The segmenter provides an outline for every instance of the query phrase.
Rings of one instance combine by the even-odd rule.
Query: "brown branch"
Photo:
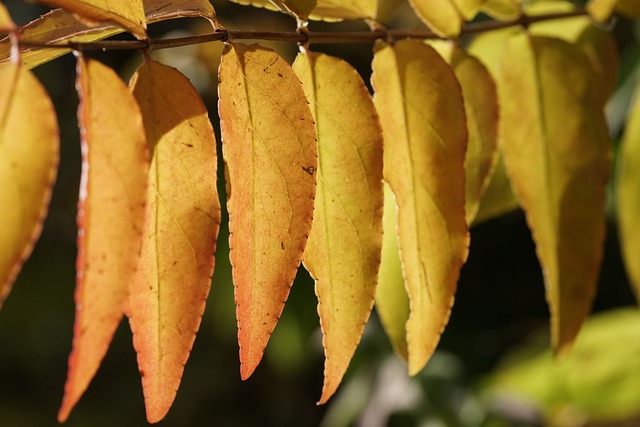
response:
[[[149,47],[155,50],[185,46],[216,41],[239,40],[245,40],[249,39],[316,44],[329,43],[366,43],[381,39],[391,41],[395,41],[408,38],[423,39],[436,39],[441,38],[432,31],[427,29],[417,30],[388,30],[379,28],[372,31],[350,32],[312,32],[259,31],[247,30],[217,30],[212,33],[168,39],[161,39],[148,41],[140,40],[109,40],[90,42],[68,42],[56,44],[39,43],[26,40],[20,40],[20,48],[59,48],[81,50],[112,50],[145,49]],[[585,9],[577,9],[571,12],[555,13],[532,16],[524,15],[514,21],[486,21],[467,24],[462,28],[461,35],[474,34],[517,26],[527,26],[537,22],[588,15]]]

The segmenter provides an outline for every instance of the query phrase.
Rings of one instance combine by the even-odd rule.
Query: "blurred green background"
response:
[[[620,258],[613,208],[610,199],[608,237],[594,312],[601,313],[583,330],[573,355],[562,364],[552,363],[548,350],[548,316],[541,273],[523,213],[516,211],[473,227],[469,260],[463,268],[452,316],[434,357],[420,375],[409,379],[403,362],[395,357],[374,312],[341,388],[326,406],[315,406],[322,387],[323,357],[313,284],[305,270],[301,270],[261,365],[248,381],[240,381],[233,292],[228,257],[228,232],[224,224],[218,242],[215,271],[207,309],[173,407],[162,426],[439,426],[640,425],[640,316],[634,308],[619,309],[635,305]],[[62,396],[73,327],[76,241],[75,217],[80,171],[80,151],[76,119],[77,97],[74,88],[74,58],[70,54],[34,70],[56,104],[61,132],[61,165],[48,218],[41,238],[0,313],[0,426],[34,427],[53,426]],[[70,426],[146,426],[142,392],[128,325],[123,322],[98,374],[66,424]],[[209,44],[157,52],[159,59],[181,69],[200,89],[219,137],[216,113],[216,70],[222,43]],[[618,140],[640,63],[640,26],[621,19],[613,27],[622,59],[619,89],[610,106],[609,115],[613,138]],[[230,28],[293,30],[295,23],[283,15],[220,1],[214,3],[222,24]],[[348,59],[369,81],[371,45],[319,46],[313,48]],[[156,24],[150,30],[152,37],[177,36],[210,30],[204,21],[180,21]],[[106,52],[91,54],[112,66],[127,80],[140,62],[139,53]],[[17,0],[5,2],[17,22],[26,23],[47,9]],[[407,6],[401,6],[386,16],[388,27],[416,28],[421,26]],[[367,29],[363,23],[311,24],[311,29]],[[292,61],[297,47],[280,43],[265,43]]]

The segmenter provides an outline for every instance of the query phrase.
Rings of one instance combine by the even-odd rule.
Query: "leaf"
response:
[[[480,201],[489,183],[490,177],[497,160],[498,124],[499,115],[496,86],[491,74],[481,62],[461,49],[448,42],[441,42],[434,45],[438,52],[452,67],[462,89],[468,128],[468,142],[464,165],[466,194],[465,199],[465,210],[467,224],[472,224],[479,208]]]
[[[454,3],[454,0],[410,0],[409,2],[417,15],[421,20],[439,36],[445,38],[453,38],[459,35],[464,19]]]
[[[9,32],[15,30],[16,27],[7,10],[3,3],[0,3],[0,32]]]
[[[603,90],[603,104],[612,95],[616,88],[619,64],[618,49],[616,42],[611,32],[602,29],[592,24],[592,20],[587,16],[577,16],[568,18],[539,22],[529,26],[529,31],[531,35],[559,38],[581,47],[586,54],[599,81],[599,85]],[[529,15],[539,15],[547,13],[557,13],[575,11],[575,5],[569,2],[541,2],[532,4],[525,9]]]
[[[394,195],[389,185],[385,183],[384,188],[383,240],[381,261],[375,303],[376,309],[383,327],[396,353],[405,360],[408,360],[408,352],[406,336],[406,323],[409,317],[409,299],[405,285],[399,251],[397,233],[397,207]]]
[[[586,8],[592,18],[600,22],[604,22],[608,20],[611,16],[614,10],[616,4],[619,0],[590,0],[587,4]]]
[[[61,7],[69,11],[73,12],[80,21],[90,26],[102,23],[110,23],[122,27],[134,35],[138,39],[147,39],[145,12],[143,5],[142,0],[120,0],[116,1],[100,0],[38,0],[42,3],[55,7]]]
[[[317,156],[315,128],[313,118],[300,83],[290,66],[272,50],[255,45],[229,44],[223,53],[219,76],[219,114],[221,118],[222,141],[228,179],[228,208],[230,220],[230,256],[237,309],[241,378],[247,379],[258,365],[270,336],[282,311],[302,256],[311,226],[316,184]]]
[[[310,15],[310,19],[332,21],[345,19],[349,20],[364,19],[373,19],[377,16],[378,2],[375,0],[318,0],[316,5]]]
[[[77,279],[75,296],[76,314],[72,352],[69,357],[69,368],[64,398],[58,416],[59,422],[64,422],[95,374],[123,315],[124,305],[128,297],[128,287],[136,268],[141,241],[141,234],[144,211],[148,156],[140,112],[127,88],[114,71],[97,61],[79,57],[77,86],[80,100],[78,114],[83,160],[78,212],[78,236]]]
[[[192,84],[177,70],[149,59],[137,71],[131,82],[133,93],[141,108],[148,142],[152,157],[148,180],[147,201],[139,268],[131,286],[131,304],[129,316],[141,374],[148,422],[159,422],[167,413],[174,399],[204,311],[214,268],[214,254],[220,222],[220,205],[216,186],[217,166],[216,141],[206,108]]]
[[[520,204],[512,190],[511,183],[506,174],[503,157],[499,155],[496,164],[490,177],[488,185],[480,202],[479,207],[472,225],[475,225],[500,216],[513,211],[519,208]]]
[[[105,24],[94,27],[89,27],[79,22],[74,18],[72,13],[62,9],[56,9],[20,28],[21,39],[39,43],[86,42],[97,41],[123,32],[122,28],[113,25]],[[211,20],[215,17],[215,13],[210,3],[206,0],[174,0],[167,4],[159,0],[144,0],[147,23],[153,23],[165,20],[186,17],[201,17]],[[34,48],[21,52],[21,61],[27,67],[32,68],[70,52],[70,50],[57,48],[53,49],[41,48]],[[6,61],[10,58],[11,44],[9,38],[4,38],[0,43],[0,61]],[[0,62],[0,68],[8,63]]]
[[[53,185],[56,177],[59,155],[59,134],[54,107],[44,89],[31,72],[13,63],[0,70],[0,151],[0,206],[3,206],[1,218],[0,239],[0,308],[8,295],[15,280],[40,235],[47,212]]]
[[[488,0],[453,0],[456,7],[465,21],[469,21],[473,20],[484,4]]]
[[[385,138],[384,163],[384,176],[394,192],[398,206],[398,228],[400,252],[410,301],[410,315],[407,325],[407,338],[410,375],[418,373],[432,354],[449,317],[460,269],[467,255],[468,233],[464,216],[464,163],[467,135],[463,101],[459,85],[452,70],[431,47],[416,41],[405,41],[381,49],[374,55],[372,80],[375,91],[374,101],[380,117]]]
[[[301,80],[315,120],[318,138],[318,183],[316,192],[314,221],[303,258],[304,265],[315,280],[316,293],[319,301],[318,308],[323,335],[323,344],[326,354],[323,391],[319,403],[325,403],[332,396],[339,385],[359,342],[373,305],[381,254],[383,194],[382,189],[382,130],[369,92],[355,69],[343,60],[322,54],[307,52],[298,55],[293,68]]]
[[[597,82],[586,57],[579,48],[557,39],[519,34],[508,40],[499,84],[502,118],[501,132],[503,137],[502,149],[509,174],[525,212],[536,244],[538,257],[543,267],[547,299],[550,306],[552,346],[559,358],[567,354],[583,321],[589,313],[596,287],[605,229],[604,204],[605,185],[608,177],[610,146]]]
[[[509,21],[518,19],[522,14],[522,0],[486,0],[481,7],[481,11],[493,18],[502,21]]]
[[[638,219],[640,215],[640,173],[640,99],[636,90],[636,96],[627,119],[627,123],[624,133],[618,157],[618,163],[616,185],[616,194],[619,235],[625,267],[636,295],[640,299],[640,263],[638,257],[640,250],[640,235],[638,231]]]

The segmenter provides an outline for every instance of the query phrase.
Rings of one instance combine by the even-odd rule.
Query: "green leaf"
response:
[[[599,271],[605,229],[604,196],[610,161],[610,147],[597,80],[585,55],[578,47],[557,39],[519,34],[509,39],[505,50],[499,84],[502,118],[501,127],[503,152],[507,168],[530,225],[544,273],[547,300],[550,306],[552,346],[560,358],[568,352],[582,323],[590,311]]]
[[[461,89],[451,68],[431,47],[417,41],[403,41],[391,46],[384,46],[374,54],[372,83],[375,89],[374,101],[380,117],[385,138],[384,161],[384,176],[394,192],[398,206],[398,228],[400,252],[410,301],[410,315],[407,325],[407,338],[410,374],[417,374],[430,358],[449,317],[460,269],[466,258],[469,240],[464,214],[464,161],[467,139],[466,123]]]

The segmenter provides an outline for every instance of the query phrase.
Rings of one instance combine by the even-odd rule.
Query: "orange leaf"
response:
[[[232,44],[225,47],[220,68],[219,103],[224,154],[228,175],[228,208],[230,220],[230,257],[233,268],[242,379],[248,378],[258,365],[270,336],[282,311],[302,256],[311,226],[316,183],[317,155],[314,121],[300,82],[289,65],[272,50],[255,45]]]
[[[39,0],[40,2],[55,7],[61,7],[76,14],[77,18],[88,25],[91,26],[106,22],[120,26],[130,32],[138,39],[144,39],[147,37],[146,32],[146,24],[145,13],[142,0]]]
[[[550,307],[552,347],[559,357],[566,355],[590,309],[595,294],[605,229],[604,196],[610,161],[610,142],[604,118],[601,89],[587,57],[579,47],[558,39],[532,36],[526,33],[512,36],[507,42],[498,84],[502,115],[501,125],[502,149],[508,172],[526,215],[536,244],[537,253],[544,272],[546,295]]]
[[[114,71],[97,61],[79,57],[77,86],[80,99],[78,115],[81,134],[83,164],[78,213],[78,244],[76,300],[76,319],[74,327],[73,349],[69,358],[69,369],[63,402],[57,418],[63,422],[82,395],[93,377],[123,316],[123,307],[128,295],[128,287],[136,268],[140,248],[148,163],[148,155],[140,111],[128,89]]]
[[[79,22],[74,18],[72,13],[62,9],[56,9],[31,22],[20,28],[21,40],[44,43],[81,42],[88,42],[100,40],[123,32],[122,28],[108,24],[90,27]],[[208,0],[200,0],[196,2],[192,0],[174,0],[169,4],[159,2],[164,0],[144,0],[147,23],[154,23],[164,20],[185,17],[201,17],[211,20],[215,17],[215,12]],[[21,61],[27,67],[32,68],[70,52],[70,50],[57,48],[31,48],[21,52]],[[0,41],[0,63],[0,67],[5,65],[10,56],[11,46],[8,36]]]
[[[376,92],[374,99],[384,131],[384,176],[395,194],[398,208],[398,229],[400,253],[410,302],[410,315],[406,325],[409,369],[410,374],[417,374],[429,359],[449,318],[461,266],[466,258],[469,238],[465,220],[464,206],[465,200],[464,164],[467,139],[464,105],[460,87],[450,66],[429,45],[416,41],[404,41],[381,49],[374,54],[372,82]]]
[[[314,220],[303,260],[305,266],[316,281],[316,291],[326,357],[323,390],[319,403],[324,403],[332,396],[339,385],[359,342],[373,305],[382,245],[382,130],[369,92],[355,69],[343,60],[322,54],[308,52],[299,54],[293,68],[301,79],[315,119],[318,138],[318,182]]]
[[[55,180],[59,155],[59,142],[58,129],[54,107],[44,89],[32,73],[14,63],[0,70],[0,144],[0,204],[3,208],[0,217],[0,307],[6,298],[23,264],[30,254],[41,232],[43,222],[47,212],[53,184]]]
[[[194,87],[179,71],[148,59],[139,69],[132,80],[133,91],[142,111],[147,138],[152,154],[151,166],[148,181],[147,203],[139,268],[131,286],[130,322],[142,380],[148,422],[159,422],[166,414],[174,399],[204,311],[214,267],[214,252],[220,221],[220,208],[216,184],[217,164],[216,141],[206,108]]]

